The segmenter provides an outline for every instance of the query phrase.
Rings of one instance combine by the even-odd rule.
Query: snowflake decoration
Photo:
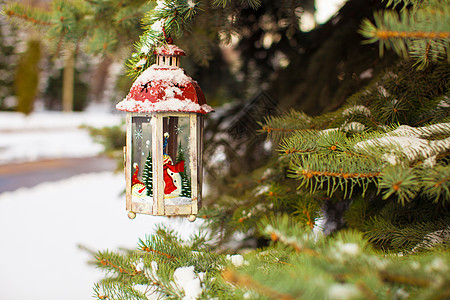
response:
[[[184,129],[182,125],[177,125],[176,127],[175,125],[175,130],[177,134],[179,134],[183,132],[183,128]]]
[[[136,131],[135,129],[134,135],[136,139],[142,139],[143,135],[142,134],[142,129],[137,129]]]

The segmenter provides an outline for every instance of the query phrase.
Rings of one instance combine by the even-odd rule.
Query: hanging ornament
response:
[[[157,63],[145,70],[134,82],[127,97],[116,105],[116,109],[127,112],[127,141],[125,149],[126,205],[130,218],[134,218],[137,213],[155,215],[187,215],[190,221],[194,221],[201,204],[202,178],[203,120],[204,115],[214,110],[206,102],[204,95],[198,84],[179,67],[179,58],[186,55],[183,50],[172,44],[169,37],[168,43],[156,48]]]

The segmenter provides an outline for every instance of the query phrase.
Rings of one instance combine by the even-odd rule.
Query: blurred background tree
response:
[[[41,57],[41,47],[40,42],[36,39],[32,39],[27,42],[27,49],[21,56],[19,60],[16,72],[15,85],[15,90],[18,100],[17,110],[25,114],[30,114],[33,110],[34,100],[38,92],[39,76],[39,64]]]
[[[74,87],[80,83],[80,80],[76,85],[74,72],[80,51],[102,57],[100,64],[104,64],[103,68],[108,67],[113,59],[122,60],[127,54],[131,45],[141,32],[140,21],[144,13],[150,7],[148,1],[81,1],[77,0],[71,1],[56,1],[44,1],[33,3],[23,3],[11,2],[3,8],[3,13],[23,28],[32,28],[42,33],[42,37],[46,41],[47,51],[52,54],[52,59],[63,58],[62,101],[62,111],[70,111],[74,109]]]
[[[13,94],[14,96],[14,78],[18,57],[17,58],[16,46],[18,42],[17,28],[6,21],[6,19],[0,17],[0,71],[2,75],[0,78],[0,110],[11,110],[14,104]],[[3,0],[0,4],[3,5]]]

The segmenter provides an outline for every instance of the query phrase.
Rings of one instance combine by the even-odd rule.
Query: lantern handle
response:
[[[162,28],[163,35],[165,40],[168,43],[166,44],[172,45],[173,43],[173,39],[169,36],[167,36],[165,28],[165,23],[164,21]],[[167,18],[166,19],[167,21]]]

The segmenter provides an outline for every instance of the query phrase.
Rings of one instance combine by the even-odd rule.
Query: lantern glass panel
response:
[[[131,156],[131,173],[133,176],[131,183],[131,198],[132,202],[143,203],[152,203],[152,193],[153,189],[152,178],[152,161],[151,157],[152,147],[152,134],[151,115],[143,115],[141,116],[132,116],[131,121]]]
[[[191,158],[194,157],[194,161],[198,161],[198,139],[192,137],[198,134],[198,126],[192,126],[192,116],[188,114],[180,114],[176,116],[146,115],[133,115],[131,117],[129,133],[131,145],[130,172],[130,209],[139,213],[161,214],[159,202],[164,206],[171,205],[190,205],[193,198],[197,199],[198,187],[192,183],[192,169],[196,175],[198,171],[198,165],[191,162]],[[159,132],[155,137],[161,141],[156,142],[152,140],[155,136],[155,132]],[[197,142],[197,147],[191,147],[191,142]]]
[[[190,120],[189,116],[168,116],[163,118],[163,131],[164,135],[163,152],[163,159],[164,201],[166,205],[172,205],[189,204],[192,198],[191,191],[191,187],[190,140]]]

